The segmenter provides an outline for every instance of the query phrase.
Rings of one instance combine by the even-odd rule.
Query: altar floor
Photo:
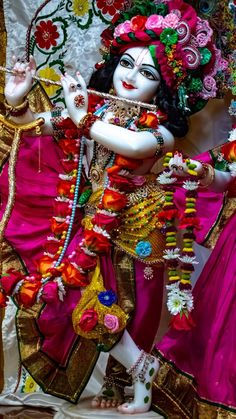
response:
[[[90,404],[90,399],[86,399],[81,401],[78,405],[72,405],[66,404],[60,408],[59,408],[57,412],[49,408],[45,409],[34,407],[20,407],[0,406],[0,419],[14,418],[21,419],[69,419],[73,418],[84,419],[131,419],[163,419],[163,417],[154,412],[150,411],[146,413],[133,415],[126,415],[120,414],[114,409],[91,409]]]

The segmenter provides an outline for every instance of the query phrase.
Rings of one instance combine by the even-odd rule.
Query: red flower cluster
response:
[[[124,3],[126,2],[119,0],[110,0],[109,2],[105,0],[97,0],[97,7],[101,10],[103,14],[108,14],[112,16],[113,16],[120,10],[124,7]]]

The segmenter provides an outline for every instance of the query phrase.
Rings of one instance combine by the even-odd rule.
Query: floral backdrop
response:
[[[7,57],[7,64],[11,67],[11,59],[13,54],[20,58],[31,55],[35,57],[37,63],[38,75],[56,81],[60,79],[60,74],[66,71],[73,75],[78,69],[88,82],[93,70],[94,64],[102,59],[99,53],[100,39],[100,33],[111,21],[121,9],[126,8],[131,4],[126,0],[47,0],[43,2],[39,0],[19,0],[15,2],[11,0],[3,0],[6,29],[8,34]],[[59,85],[42,85],[49,96],[56,105],[62,101],[61,89]]]

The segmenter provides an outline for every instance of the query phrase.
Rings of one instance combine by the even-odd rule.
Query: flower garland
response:
[[[173,156],[173,153],[169,152],[165,154],[164,163],[165,170],[157,179],[163,188],[165,196],[163,211],[158,214],[158,218],[163,224],[163,230],[166,236],[166,248],[163,256],[166,261],[167,271],[169,283],[167,286],[168,293],[167,300],[167,307],[172,315],[171,326],[176,329],[181,330],[187,330],[193,327],[194,323],[190,314],[193,308],[193,301],[191,281],[191,275],[194,270],[194,264],[198,263],[195,256],[193,246],[195,238],[194,229],[199,229],[199,220],[196,214],[196,204],[198,181],[194,180],[197,175],[194,164],[187,159],[185,162],[188,168],[188,173],[191,179],[183,181],[183,187],[186,191],[185,196],[185,206],[184,213],[181,217],[175,204],[174,199],[175,188],[174,183],[177,183],[177,178],[172,176],[172,171],[167,169],[170,160]],[[183,237],[183,248],[181,252],[177,245],[177,234],[176,219],[180,219],[178,229],[184,230]]]
[[[62,162],[64,173],[59,175],[59,180],[57,186],[57,196],[54,202],[55,215],[51,218],[50,223],[52,234],[48,237],[44,247],[44,254],[36,263],[36,272],[29,275],[25,275],[12,269],[8,271],[8,275],[1,277],[0,305],[5,307],[8,296],[12,296],[18,305],[27,308],[32,306],[37,302],[50,304],[59,300],[63,301],[68,287],[84,287],[88,288],[96,273],[100,286],[95,289],[95,299],[92,307],[83,307],[83,295],[80,300],[81,310],[73,321],[76,332],[84,336],[93,338],[101,334],[101,326],[104,333],[117,333],[125,327],[127,319],[126,315],[116,303],[117,298],[113,290],[106,290],[103,285],[98,273],[99,256],[109,253],[112,245],[111,238],[111,232],[119,226],[119,215],[128,203],[126,192],[136,189],[135,177],[126,177],[127,171],[131,172],[139,166],[141,161],[137,159],[130,159],[120,155],[115,155],[110,159],[103,191],[97,210],[91,220],[89,227],[85,226],[80,242],[70,255],[66,255],[67,249],[71,239],[75,233],[77,225],[77,220],[82,218],[81,207],[85,205],[91,193],[91,188],[82,178],[82,161],[84,153],[84,139],[80,139],[81,133],[69,118],[67,118],[57,123],[58,130],[64,133],[64,137],[58,140],[64,155]],[[163,115],[144,112],[137,121],[137,126],[142,122],[143,128],[156,129]],[[125,170],[125,175],[120,174]]]

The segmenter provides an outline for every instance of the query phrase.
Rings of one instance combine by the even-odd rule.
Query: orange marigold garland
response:
[[[107,174],[104,184],[104,189],[99,206],[91,221],[89,229],[85,228],[80,242],[71,254],[67,255],[67,249],[71,239],[77,227],[77,223],[83,215],[79,215],[80,209],[87,201],[91,193],[91,189],[82,179],[82,161],[84,153],[84,140],[80,138],[82,128],[77,128],[69,118],[63,120],[58,118],[56,126],[58,133],[58,143],[63,152],[62,166],[65,172],[60,174],[57,186],[57,196],[54,202],[54,216],[49,220],[52,233],[48,238],[44,246],[44,254],[35,263],[35,272],[28,275],[24,275],[11,269],[7,276],[1,278],[2,305],[6,304],[7,296],[12,296],[19,306],[30,307],[37,302],[52,303],[59,300],[63,301],[68,287],[88,287],[92,277],[90,273],[95,272],[98,267],[99,256],[110,252],[111,244],[111,232],[119,226],[119,214],[127,205],[126,193],[136,188],[135,177],[132,173],[140,164],[140,160],[127,158],[122,156],[113,154],[107,167]],[[94,313],[93,320],[88,326],[89,335],[87,334],[86,327],[89,312],[83,313],[83,309],[80,314],[83,336],[91,337],[96,335],[96,328],[102,326],[104,333],[117,333],[126,326],[127,317],[115,302],[110,298],[114,290],[95,291],[95,307],[101,307],[101,312]],[[145,114],[143,124],[144,129],[156,129],[160,118],[164,115]],[[122,169],[131,172],[131,177],[121,175]],[[107,297],[112,303],[107,304]],[[94,322],[97,317],[99,322]]]

